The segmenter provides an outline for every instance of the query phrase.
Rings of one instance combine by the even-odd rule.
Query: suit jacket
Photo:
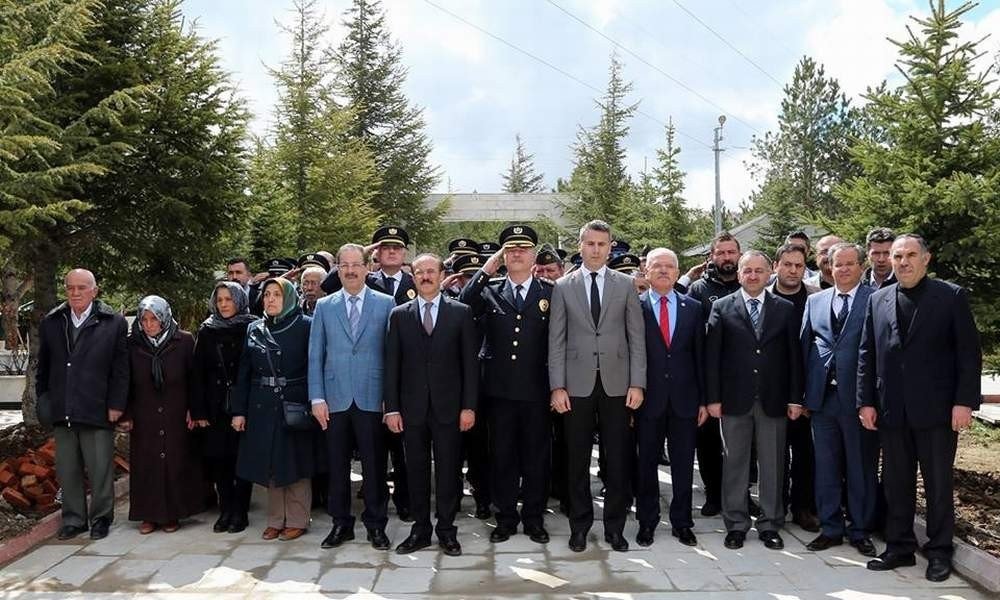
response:
[[[981,402],[981,380],[982,356],[980,342],[965,290],[952,283],[928,278],[924,295],[913,317],[906,339],[902,340],[897,319],[897,284],[882,288],[871,295],[867,307],[858,361],[857,382],[857,407],[873,406],[878,408],[878,426],[894,428],[909,426],[919,429],[950,425],[952,406],[960,405],[978,409]]]
[[[802,360],[794,304],[765,291],[761,339],[756,336],[741,294],[737,291],[716,301],[713,305],[707,324],[705,372],[708,403],[721,403],[724,415],[743,415],[750,412],[755,401],[759,401],[767,416],[778,417],[786,414],[787,404],[800,404],[802,392]]]
[[[468,306],[441,295],[436,323],[432,335],[427,334],[422,324],[418,301],[414,300],[393,309],[390,315],[386,346],[384,397],[386,413],[401,412],[405,427],[424,425],[429,420],[439,424],[457,423],[462,409],[476,410],[477,405],[479,369],[477,356],[478,338],[471,310]]]
[[[362,411],[382,412],[383,360],[388,319],[396,303],[387,295],[365,287],[358,329],[358,340],[352,339],[348,316],[349,304],[344,289],[318,300],[314,311],[309,344],[309,399],[325,399],[332,413],[346,411],[354,402]]]
[[[392,295],[397,306],[405,303],[416,298],[416,291],[412,276],[406,272],[402,272],[402,279],[396,286]],[[328,273],[328,274],[321,284],[321,288],[328,294],[332,294],[338,291],[342,288],[342,283],[339,276],[339,271],[335,268]],[[366,286],[384,294],[388,292],[383,284],[382,277],[376,273],[368,273],[366,276]]]
[[[684,418],[696,418],[699,406],[705,405],[703,373],[703,359],[705,328],[705,321],[701,302],[682,294],[677,294],[677,311],[674,328],[671,332],[671,346],[667,347],[660,331],[648,292],[639,296],[645,325],[645,342],[647,357],[647,385],[644,402],[636,412],[640,418],[657,419],[668,413],[673,416]]]
[[[644,325],[640,304],[631,277],[609,269],[605,272],[603,295],[598,326],[594,325],[589,306],[589,282],[582,268],[557,280],[552,296],[552,314],[549,333],[549,380],[550,390],[566,388],[570,396],[588,397],[594,389],[598,367],[605,393],[610,396],[625,396],[628,387],[646,388],[646,355]]]
[[[480,355],[483,372],[483,393],[488,397],[522,401],[548,402],[549,394],[547,361],[548,357],[548,335],[553,284],[537,278],[529,279],[522,311],[517,310],[513,293],[505,278],[492,279],[481,270],[472,276],[459,296],[459,301],[469,305],[484,337]]]
[[[832,415],[848,416],[856,413],[858,352],[868,299],[874,290],[863,284],[858,287],[846,322],[843,326],[839,336],[834,336],[832,306],[837,293],[836,287],[827,289],[808,297],[802,321],[800,338],[805,365],[805,377],[804,406],[810,410],[823,411]],[[827,384],[832,378],[836,381],[836,402],[831,405],[825,405]],[[835,372],[830,373],[831,366]]]

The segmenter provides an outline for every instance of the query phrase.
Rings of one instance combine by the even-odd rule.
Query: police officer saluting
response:
[[[497,510],[497,525],[489,539],[495,543],[504,542],[517,531],[518,520],[522,522],[524,531],[535,543],[547,543],[550,539],[543,522],[550,468],[551,434],[547,364],[549,313],[553,285],[530,274],[535,263],[536,232],[526,225],[513,225],[500,232],[500,247],[471,279],[458,299],[471,307],[486,337],[481,352],[484,380],[481,389],[490,407],[491,455],[493,477],[493,500]],[[503,260],[507,268],[507,276],[494,278]],[[523,501],[521,515],[516,511],[519,495]]]

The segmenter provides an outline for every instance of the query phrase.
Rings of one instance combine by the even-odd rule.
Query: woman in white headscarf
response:
[[[140,301],[129,341],[131,376],[126,423],[132,434],[130,440],[130,520],[141,521],[139,532],[146,535],[159,528],[168,533],[178,530],[180,520],[202,511],[204,498],[200,465],[193,452],[190,429],[207,424],[194,364],[194,339],[190,333],[180,330],[172,317],[169,304],[160,296],[147,296]]]

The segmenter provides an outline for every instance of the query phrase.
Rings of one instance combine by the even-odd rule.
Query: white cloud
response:
[[[755,185],[743,162],[749,160],[751,153],[747,150],[730,149],[724,152],[720,164],[720,188],[723,203],[730,209],[736,209],[742,201],[748,197]],[[690,206],[708,210],[715,204],[715,178],[714,163],[707,167],[692,169],[687,173],[685,195]]]

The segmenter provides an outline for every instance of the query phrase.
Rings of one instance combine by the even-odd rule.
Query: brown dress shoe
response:
[[[148,521],[143,521],[139,527],[139,533],[143,535],[147,535],[153,532],[157,529],[157,525],[155,523]]]
[[[303,528],[285,528],[280,535],[280,539],[284,541],[290,541],[298,538],[305,534],[307,530]]]
[[[176,521],[171,521],[163,526],[163,533],[172,533],[176,531],[181,528],[181,524]]]
[[[267,527],[262,534],[262,539],[267,540],[272,540],[277,539],[282,532],[282,530],[277,528],[271,527]]]

